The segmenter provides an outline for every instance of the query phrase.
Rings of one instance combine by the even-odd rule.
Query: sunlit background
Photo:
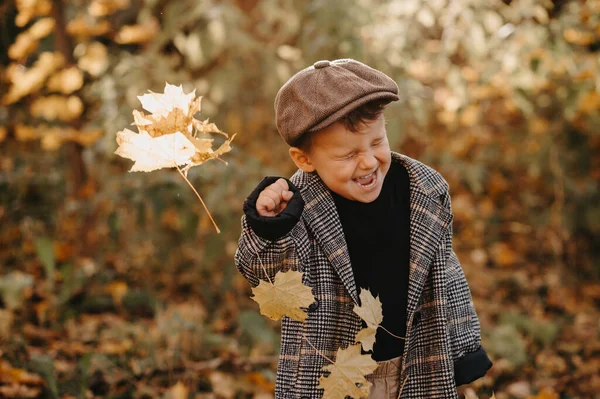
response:
[[[471,398],[600,398],[600,193],[600,1],[389,0],[324,1],[258,0],[217,1],[205,0],[5,0],[0,3],[0,392],[2,398],[272,398],[279,341],[278,323],[262,317],[246,283],[232,262],[239,235],[243,200],[264,175],[289,176],[295,169],[275,128],[273,102],[278,88],[295,72],[322,59],[355,58],[387,73],[399,83],[401,100],[386,109],[391,148],[434,167],[449,181],[454,219],[454,248],[466,272],[482,326],[484,346],[495,363],[491,372],[463,390]],[[201,115],[235,136],[233,151],[223,156],[229,165],[214,160],[191,170],[188,176],[205,201],[222,232],[218,235],[194,193],[175,170],[129,174],[132,162],[116,156],[116,132],[132,126],[132,110],[141,108],[137,97],[150,90],[162,93],[166,81],[203,96]]]

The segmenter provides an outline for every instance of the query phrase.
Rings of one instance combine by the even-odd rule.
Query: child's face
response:
[[[371,202],[378,198],[386,175],[389,170],[391,162],[391,154],[386,133],[384,116],[380,115],[377,119],[361,125],[361,129],[357,132],[353,132],[347,129],[343,123],[337,122],[314,134],[311,138],[311,147],[309,152],[305,153],[297,148],[290,149],[290,154],[299,168],[307,172],[316,171],[323,181],[332,191],[345,198],[365,203]]]

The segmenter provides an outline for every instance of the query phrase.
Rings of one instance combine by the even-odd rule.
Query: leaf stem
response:
[[[335,365],[335,364],[336,363],[326,356],[315,347],[306,336],[303,332],[302,335],[302,336],[310,345],[317,353],[331,363]]]
[[[398,336],[392,333],[384,327],[382,325],[378,325],[378,327],[382,329],[388,333],[389,334],[396,338],[405,340],[407,338],[399,336]]]
[[[259,255],[253,247],[253,249],[264,272],[268,280],[271,285],[274,285],[272,281],[267,272],[266,268],[265,268],[261,259]]]
[[[187,183],[192,189],[199,199],[204,208],[213,224],[218,234],[219,232],[220,234],[220,230],[218,227],[211,214],[206,205],[197,191],[182,171],[178,165],[176,165],[176,168],[181,176],[182,176]]]

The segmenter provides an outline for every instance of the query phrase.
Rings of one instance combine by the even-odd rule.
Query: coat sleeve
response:
[[[452,226],[448,232],[447,242],[449,242],[449,254],[446,266],[447,318],[451,352],[454,360],[455,380],[457,386],[469,383],[484,376],[491,367],[492,363],[481,343],[481,333],[479,319],[475,310],[470,290],[464,272],[456,254],[452,247]],[[447,203],[450,207],[450,199],[448,195]]]
[[[234,258],[237,269],[253,287],[257,286],[261,280],[272,280],[278,271],[301,270],[300,254],[307,245],[307,237],[304,224],[300,220],[304,205],[300,192],[288,181],[291,190],[294,194],[287,207],[281,214],[275,217],[263,217],[258,215],[255,208],[257,196],[265,187],[277,180],[277,177],[266,177],[256,188],[245,201],[242,219],[242,230]]]

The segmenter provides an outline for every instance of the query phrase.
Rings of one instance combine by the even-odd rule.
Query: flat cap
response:
[[[324,128],[337,121],[353,110],[373,100],[385,100],[389,102],[398,100],[398,86],[389,76],[361,62],[351,59],[341,59],[332,61],[319,61],[295,74],[281,87],[275,99],[276,126],[283,139],[291,146],[305,133],[317,131]]]

